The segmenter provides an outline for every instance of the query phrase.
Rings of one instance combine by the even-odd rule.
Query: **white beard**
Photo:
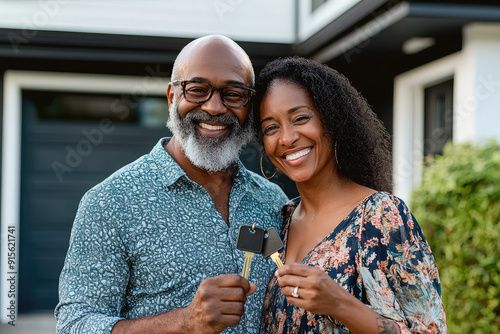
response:
[[[211,173],[215,173],[225,170],[237,161],[240,153],[245,145],[253,139],[254,135],[252,128],[252,117],[248,117],[247,121],[242,128],[237,117],[228,115],[214,116],[200,110],[193,110],[187,113],[185,119],[181,119],[178,109],[177,97],[174,96],[167,125],[173,134],[177,139],[186,157],[190,160],[192,164]],[[216,123],[220,123],[228,125],[229,134],[220,137],[209,137],[199,134],[196,125],[198,121],[208,121]]]

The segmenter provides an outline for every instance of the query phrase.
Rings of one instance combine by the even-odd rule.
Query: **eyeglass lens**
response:
[[[219,90],[220,95],[222,100],[226,106],[233,107],[241,107],[245,105],[248,101],[250,96],[250,91],[243,88],[232,86],[226,86],[219,89],[215,88],[215,90]],[[200,82],[186,82],[184,88],[185,98],[190,102],[196,103],[200,103],[208,101],[211,97],[213,88],[209,84]]]

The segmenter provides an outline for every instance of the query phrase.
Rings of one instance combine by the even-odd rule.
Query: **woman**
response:
[[[382,125],[363,97],[351,86],[347,79],[334,70],[311,60],[296,57],[274,60],[262,70],[256,84],[257,91],[255,121],[256,129],[261,135],[267,155],[276,167],[296,183],[300,197],[287,203],[283,209],[284,221],[282,237],[285,244],[281,257],[285,265],[279,269],[269,284],[264,306],[261,333],[447,333],[438,274],[431,251],[418,224],[402,200],[384,191],[390,191],[391,163],[387,134]]]

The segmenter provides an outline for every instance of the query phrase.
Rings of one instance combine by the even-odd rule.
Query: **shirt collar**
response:
[[[164,147],[165,147],[171,138],[169,137],[165,137],[160,139],[156,145],[154,146],[149,155],[155,163],[165,186],[170,186],[183,176],[187,177],[185,172],[166,151]],[[251,182],[255,185],[260,187],[260,185],[254,177],[246,168],[238,158],[236,165],[236,171],[232,186],[244,186],[247,182]]]
[[[247,169],[239,159],[237,161],[236,169],[236,173],[234,179],[234,185],[245,185],[249,182],[253,183],[256,186],[260,187],[260,184],[254,177]]]

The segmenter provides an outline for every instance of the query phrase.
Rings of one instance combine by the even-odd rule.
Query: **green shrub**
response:
[[[422,184],[412,192],[411,208],[423,230],[432,249],[439,270],[448,328],[450,333],[500,333],[500,146],[492,141],[478,145],[446,145],[443,156],[430,157],[426,161]]]

